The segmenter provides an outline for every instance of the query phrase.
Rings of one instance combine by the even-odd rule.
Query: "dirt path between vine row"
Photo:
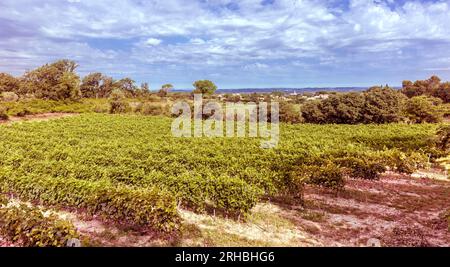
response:
[[[23,116],[21,117],[17,116],[13,116],[9,117],[9,119],[5,121],[0,121],[0,124],[7,124],[19,122],[38,121],[46,121],[48,120],[74,116],[78,115],[80,114],[74,113],[43,113],[39,114],[35,114]]]

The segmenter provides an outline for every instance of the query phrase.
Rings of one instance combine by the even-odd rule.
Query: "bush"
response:
[[[12,92],[3,92],[2,94],[1,92],[1,97],[2,101],[7,102],[16,102],[19,98],[19,97],[16,93]]]
[[[428,158],[424,155],[420,153],[412,152],[408,154],[397,150],[394,150],[387,155],[387,163],[391,169],[399,173],[411,174],[420,168],[426,167],[428,162]]]
[[[406,115],[411,122],[416,123],[433,123],[440,122],[443,117],[443,113],[438,106],[443,102],[438,98],[423,96],[416,96],[408,99],[406,103],[405,110]]]
[[[80,236],[73,224],[68,221],[59,219],[56,215],[44,216],[43,212],[37,208],[27,206],[23,204],[19,206],[4,206],[0,208],[0,232],[3,237],[11,241],[27,247],[63,247],[67,245],[67,241],[73,238],[79,239]]]
[[[9,119],[9,116],[7,114],[7,108],[1,105],[0,106],[0,121],[5,121]]]
[[[148,102],[143,104],[141,112],[144,115],[163,115],[166,113],[163,105],[158,103],[148,103]]]
[[[125,94],[120,90],[116,89],[111,93],[110,100],[110,113],[112,114],[125,113],[131,110],[130,105],[126,102],[125,98]]]
[[[279,118],[281,122],[294,123],[300,123],[303,121],[300,110],[300,106],[288,103],[281,103],[280,106],[279,114]]]
[[[370,123],[388,123],[401,121],[402,117],[401,110],[405,96],[397,91],[388,87],[374,87],[366,91],[359,93],[354,92],[342,94],[333,95],[326,99],[317,101],[309,101],[301,107],[302,115],[307,123],[330,123],[347,124]]]
[[[321,166],[309,165],[304,165],[300,166],[294,170],[294,174],[298,180],[307,182],[307,183],[321,186],[334,189],[341,189],[344,185],[344,180],[343,171],[335,163],[330,163]]]
[[[377,162],[373,162],[353,157],[347,157],[345,158],[337,159],[335,162],[341,166],[347,168],[347,172],[349,176],[356,178],[370,179],[370,180],[374,179],[378,179],[380,174],[386,171],[385,166],[381,163]]]
[[[439,127],[436,134],[436,144],[437,148],[445,152],[448,152],[450,149],[450,125],[445,125],[440,127]]]

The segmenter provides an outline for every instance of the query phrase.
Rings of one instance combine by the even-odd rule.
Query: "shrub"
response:
[[[294,175],[298,177],[297,180],[302,180],[308,183],[334,189],[341,189],[344,185],[344,178],[342,170],[334,163],[330,163],[321,166],[309,165],[304,165],[300,166],[294,170]]]
[[[385,166],[381,163],[373,161],[370,161],[353,157],[348,157],[344,158],[338,159],[335,162],[341,166],[347,168],[349,176],[356,178],[371,179],[378,179],[380,174],[386,171]]]
[[[296,123],[300,123],[303,121],[300,110],[300,106],[292,104],[284,102],[280,104],[279,116],[281,116],[279,118],[281,122]]]
[[[141,113],[144,115],[161,115],[165,114],[165,110],[163,105],[158,103],[150,103],[148,102],[143,104]]]
[[[317,101],[309,101],[301,107],[302,114],[306,122],[311,123],[332,123],[347,124],[370,123],[388,123],[401,121],[402,117],[401,110],[405,96],[397,91],[388,87],[373,87],[366,91],[359,93],[354,92],[342,94],[333,95],[326,99]]]
[[[24,107],[26,108],[23,108],[23,110],[18,111],[15,115],[19,117],[25,117],[25,116],[33,114],[33,112],[31,112],[28,108]]]
[[[110,100],[110,112],[111,114],[124,113],[129,111],[130,107],[128,103],[126,102],[125,98],[125,94],[120,90],[116,89],[111,93]]]
[[[440,127],[439,127],[436,134],[436,146],[441,150],[445,152],[449,151],[450,149],[450,125],[445,125]]]
[[[93,111],[96,113],[108,113],[109,110],[107,106],[96,104],[98,105],[96,105],[93,107]]]
[[[438,106],[443,102],[438,98],[423,96],[416,96],[408,99],[406,103],[405,110],[406,115],[411,122],[416,123],[422,123],[426,122],[429,123],[433,123],[440,122],[443,117],[443,113]]]
[[[408,154],[397,150],[392,150],[387,156],[387,164],[395,171],[399,173],[411,174],[419,168],[427,167],[426,166],[428,162],[428,158],[424,155],[420,153],[413,152]]]
[[[3,92],[2,94],[1,92],[1,97],[2,101],[7,102],[16,102],[19,98],[19,97],[16,93],[12,92]]]
[[[68,221],[59,219],[56,215],[44,216],[43,212],[37,208],[27,206],[22,204],[18,206],[4,206],[0,208],[0,232],[3,237],[13,242],[16,242],[23,246],[44,247],[63,247],[67,245],[67,241],[73,238],[80,238],[80,236],[73,224]]]
[[[0,106],[0,121],[5,121],[9,119],[9,116],[7,114],[7,108],[1,105]]]

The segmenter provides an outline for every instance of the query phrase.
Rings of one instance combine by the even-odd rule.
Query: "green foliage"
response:
[[[426,154],[415,152],[406,153],[396,150],[391,150],[385,159],[389,162],[385,163],[393,170],[399,173],[411,174],[419,168],[426,166],[428,162],[428,158]]]
[[[370,123],[385,123],[398,122],[402,120],[402,108],[405,97],[400,93],[388,87],[383,88],[375,87],[361,93],[349,93],[332,95],[328,98],[320,101],[309,101],[301,107],[302,114],[306,122],[313,123],[328,123],[347,124]]]
[[[67,221],[59,219],[56,215],[44,216],[43,212],[37,208],[27,206],[22,204],[18,206],[6,206],[0,207],[0,234],[5,238],[11,241],[27,247],[63,247],[67,245],[67,241],[73,238],[79,239],[80,235],[72,224]]]
[[[6,106],[0,104],[0,121],[5,121],[9,119],[9,117],[7,113],[7,107],[4,107]]]
[[[212,81],[208,80],[199,80],[195,82],[194,81],[193,85],[195,88],[196,89],[192,92],[194,93],[203,94],[207,94],[209,95],[214,93],[217,89],[217,87]]]
[[[110,108],[109,112],[112,114],[124,113],[128,112],[132,109],[131,108],[125,98],[125,94],[122,90],[116,89],[111,93],[110,98]]]
[[[107,113],[109,109],[109,104],[106,99],[83,99],[80,101],[62,100],[56,101],[52,100],[32,99],[24,99],[16,102],[5,102],[0,104],[6,108],[6,113],[10,116],[22,116],[34,114],[47,113],[61,112],[66,113],[86,113],[95,112],[99,110],[105,113]]]
[[[434,137],[437,126],[432,124],[338,125],[280,124],[281,139],[277,149],[262,149],[258,138],[175,138],[170,133],[172,119],[164,117],[126,115],[87,114],[51,121],[0,126],[0,186],[25,199],[56,205],[78,208],[119,221],[139,224],[143,221],[158,225],[156,217],[173,217],[175,202],[200,210],[214,208],[237,214],[247,214],[261,196],[277,197],[288,196],[302,200],[303,183],[307,182],[325,187],[338,188],[343,187],[344,175],[373,179],[381,170],[380,164],[396,171],[420,167],[435,150],[429,140]],[[154,195],[159,193],[173,197],[161,204],[165,212],[155,211],[154,207],[159,205]],[[350,164],[344,164],[341,159],[346,159]],[[304,172],[296,171],[297,166]],[[351,159],[364,159],[363,162]]]
[[[11,75],[6,73],[0,73],[0,93],[5,92],[13,92],[17,93],[19,90],[20,83],[19,79],[18,79]]]
[[[47,205],[60,205],[73,208],[84,209],[93,214],[99,215],[104,219],[135,226],[146,227],[162,231],[170,231],[176,229],[179,223],[179,219],[174,198],[162,191],[153,189],[135,189],[122,186],[114,186],[104,181],[90,182],[77,179],[47,177],[28,173],[24,170],[20,171],[13,171],[3,168],[0,177],[0,189],[4,192],[12,192],[21,198],[31,201],[37,201]]]
[[[439,149],[445,152],[450,152],[450,125],[443,125],[437,129],[436,138],[436,144]]]
[[[329,188],[336,189],[341,189],[344,185],[344,178],[342,169],[335,164],[330,162],[321,166],[313,165],[302,165],[298,167],[295,171],[296,175],[302,178],[302,180],[308,183]]]
[[[387,123],[398,122],[402,120],[402,108],[405,98],[402,94],[395,90],[388,87],[381,88],[379,87],[374,87],[365,92],[364,91],[365,99],[365,105],[363,115],[363,123]]]
[[[405,108],[405,112],[410,121],[414,123],[423,123],[425,122],[430,123],[434,123],[442,121],[443,116],[442,112],[438,106],[443,102],[439,98],[429,97],[422,95],[420,96],[416,96],[409,99],[406,103]]]
[[[83,78],[80,88],[81,93],[83,98],[95,98],[108,96],[110,92],[107,93],[103,91],[106,91],[104,87],[106,85],[104,82],[105,77],[100,73],[91,73]],[[106,90],[109,91],[111,90]]]
[[[448,82],[441,83],[441,79],[437,76],[433,76],[426,80],[418,80],[414,82],[408,81],[403,81],[403,84],[401,92],[410,98],[423,95],[433,97],[439,98],[445,103],[450,103],[450,83]]]
[[[172,176],[154,175],[146,177],[146,184],[157,185],[158,187],[169,191],[179,199],[185,206],[192,207],[198,210],[204,210],[207,206],[236,214],[247,214],[253,206],[257,203],[261,194],[263,193],[261,189],[251,185],[240,179],[231,177],[223,176],[213,177],[215,176],[206,176],[190,174],[182,174],[178,176]]]
[[[120,80],[115,82],[114,83],[114,87],[118,90],[122,91],[126,97],[136,97],[138,92],[138,88],[135,84],[135,81],[130,78],[124,78]],[[114,94],[114,89],[113,92]]]
[[[301,116],[300,108],[298,105],[282,102],[280,105],[279,115],[279,119],[281,122],[296,123],[301,123],[303,120]]]
[[[81,94],[79,88],[79,78],[75,72],[77,65],[75,62],[68,60],[60,60],[53,63],[45,65],[34,70],[28,72],[22,77],[22,81],[19,90],[21,94],[31,94],[38,98],[54,100],[71,99],[77,99],[81,97]]]
[[[336,158],[336,163],[343,167],[347,169],[347,173],[350,177],[366,179],[370,179],[370,180],[379,178],[380,174],[386,171],[384,164],[373,160],[369,162],[365,157],[364,159],[353,157],[346,157],[337,159]]]
[[[158,96],[161,97],[166,97],[168,95],[169,91],[173,89],[173,85],[171,84],[164,84],[158,92]]]

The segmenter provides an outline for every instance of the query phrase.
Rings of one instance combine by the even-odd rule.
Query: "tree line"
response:
[[[405,121],[413,123],[430,122],[439,122],[445,113],[449,113],[448,109],[450,101],[450,82],[442,82],[440,78],[435,75],[426,80],[403,81],[402,88],[398,90],[387,86],[376,86],[362,92],[336,93],[330,93],[326,99],[308,100],[301,104],[297,104],[287,101],[280,103],[280,119],[287,122],[296,123],[302,122],[322,124],[326,123],[347,124],[372,123],[387,123]],[[139,86],[130,78],[125,78],[118,80],[98,72],[91,73],[82,78],[76,73],[78,65],[75,61],[64,59],[41,66],[18,77],[4,73],[0,73],[0,93],[5,99],[5,95],[9,94],[16,98],[25,98],[29,97],[47,100],[75,100],[85,98],[110,98],[112,113],[123,112],[127,106],[123,98],[144,98],[156,93],[150,91],[148,83],[143,83]],[[212,94],[217,90],[217,86],[210,80],[200,80],[193,83],[194,89],[192,93]],[[172,84],[168,83],[161,86],[156,94],[161,97],[166,97],[173,88]],[[273,97],[281,100],[283,93],[263,96],[268,101],[273,101]],[[260,96],[249,95],[249,101],[259,101]],[[241,95],[237,101],[242,101]],[[447,111],[444,107],[446,103]]]
[[[98,72],[91,73],[81,79],[76,72],[78,65],[75,61],[65,59],[47,64],[27,72],[19,78],[6,73],[0,73],[0,93],[13,93],[19,96],[30,96],[41,99],[56,100],[74,100],[82,98],[109,98],[115,90],[120,91],[128,98],[143,97],[151,93],[148,83],[143,83],[139,86],[130,78],[125,78],[118,80]],[[195,93],[201,93],[212,94],[218,87],[210,81],[202,80],[194,83]],[[157,94],[164,98],[173,87],[173,84],[168,83],[161,86]]]
[[[318,101],[307,101],[301,108],[304,121],[310,123],[334,123],[339,124],[380,123],[388,123],[404,121],[415,123],[427,122],[432,123],[441,121],[445,112],[444,103],[449,103],[449,98],[450,90],[449,83],[441,83],[438,77],[434,76],[429,79],[424,81],[408,82],[404,82],[402,89],[397,90],[388,86],[379,86],[370,88],[362,92],[352,92],[340,94],[332,94],[326,99]]]

